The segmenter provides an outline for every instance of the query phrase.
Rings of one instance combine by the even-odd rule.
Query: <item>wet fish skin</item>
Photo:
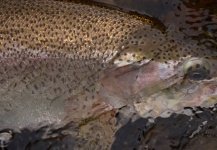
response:
[[[0,31],[0,88],[1,102],[0,113],[1,122],[0,128],[7,126],[25,126],[32,122],[37,122],[50,121],[48,122],[60,121],[65,117],[65,113],[71,109],[75,112],[79,111],[83,108],[85,113],[89,111],[87,108],[93,103],[96,91],[94,86],[100,77],[102,70],[108,66],[111,59],[115,56],[131,33],[140,28],[144,28],[145,24],[150,24],[150,19],[145,23],[135,18],[122,13],[92,6],[54,1],[35,0],[37,1],[24,0],[20,1],[16,0],[9,1],[3,0],[0,3],[0,22],[1,26]],[[83,94],[86,101],[77,99],[72,101],[73,97]]]
[[[179,104],[189,100],[204,92],[206,85],[193,80],[185,80],[184,64],[191,58],[201,58],[206,59],[210,65],[209,74],[211,78],[217,77],[215,58],[217,54],[203,46],[198,46],[196,41],[185,39],[185,36],[177,30],[168,28],[166,33],[161,30],[154,25],[155,23],[149,19],[141,19],[117,11],[93,6],[55,1],[39,0],[34,1],[26,0],[11,0],[13,1],[2,0],[0,3],[0,23],[2,26],[0,29],[0,58],[1,62],[0,71],[0,119],[0,128],[9,127],[23,127],[33,123],[45,122],[52,123],[56,122],[59,123],[68,118],[72,120],[76,118],[85,118],[92,114],[99,114],[107,109],[107,104],[118,109],[126,105],[134,107],[135,105],[138,112],[142,115],[151,109],[156,112],[155,116],[159,115],[162,111],[168,108],[180,109],[184,106]],[[171,105],[158,108],[165,101],[172,97],[174,101],[178,99],[178,106],[174,107],[173,103]],[[197,87],[202,88],[194,93],[188,93],[187,89],[196,89]],[[217,84],[214,78],[212,81],[206,81],[206,84]],[[209,89],[203,94],[208,94]],[[193,102],[190,106],[196,106]],[[140,105],[141,101],[145,103]],[[184,95],[188,95],[184,99]]]

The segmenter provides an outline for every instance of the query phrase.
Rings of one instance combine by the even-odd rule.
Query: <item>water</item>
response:
[[[147,150],[154,149],[158,150],[183,149],[194,149],[201,150],[205,149],[214,150],[217,146],[216,139],[217,141],[217,117],[216,119],[217,113],[216,111],[217,105],[210,108],[185,108],[179,113],[168,112],[168,117],[165,118],[159,117],[155,119],[151,118],[141,118],[134,114],[130,120],[126,119],[128,111],[122,111],[122,113],[115,112],[114,110],[102,115],[99,118],[91,120],[84,120],[84,122],[80,124],[71,123],[63,127],[49,126],[44,126],[39,129],[24,128],[21,132],[17,132],[5,129],[1,134],[0,139],[3,138],[1,145],[2,149],[20,150],[29,149],[33,150],[44,149],[64,149],[69,150],[76,146],[77,149],[112,149],[116,150],[123,149],[135,149]],[[198,40],[199,44],[204,45],[213,50],[216,51],[217,46],[216,42],[217,38],[217,6],[216,2],[211,0],[207,1],[203,0],[192,1],[184,0],[176,0],[172,1],[166,0],[133,0],[96,0],[106,3],[108,3],[116,8],[126,12],[141,16],[146,15],[160,21],[166,26],[172,25],[178,27],[184,34],[188,35],[189,39],[194,39]]]

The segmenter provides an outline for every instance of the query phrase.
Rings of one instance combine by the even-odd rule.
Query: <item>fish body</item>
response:
[[[208,49],[204,46],[198,46],[197,41],[185,39],[184,35],[174,29],[169,29],[165,32],[161,27],[149,19],[142,19],[114,10],[87,5],[55,1],[41,0],[37,0],[33,1],[29,0],[10,0],[12,1],[2,0],[0,4],[0,103],[0,129],[6,128],[20,128],[39,123],[62,123],[67,120],[67,121],[83,119],[114,109],[119,109],[125,106],[130,106],[130,111],[137,112],[142,116],[151,111],[153,116],[157,116],[167,109],[178,110],[185,106],[210,106],[216,102],[216,59],[217,53]]]
[[[101,8],[79,4],[40,0],[34,1],[20,1],[15,0],[11,1],[1,1],[0,8],[1,27],[0,32],[1,82],[0,88],[1,104],[0,112],[1,124],[1,128],[10,125],[23,127],[32,122],[40,122],[47,121],[51,123],[55,121],[60,121],[66,116],[65,112],[76,110],[71,114],[77,116],[78,111],[84,109],[86,113],[89,108],[95,99],[94,96],[97,81],[101,78],[102,71],[110,62],[120,49],[125,39],[129,38],[128,34],[132,33],[139,28],[143,28],[143,22],[142,22],[117,11],[112,11]],[[84,98],[77,99],[77,95]]]

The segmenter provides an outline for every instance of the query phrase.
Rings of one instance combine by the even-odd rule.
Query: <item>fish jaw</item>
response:
[[[205,58],[193,58],[190,56],[182,59],[181,57],[179,61],[172,61],[163,62],[152,60],[144,60],[145,63],[140,65],[134,64],[118,67],[109,72],[102,81],[103,89],[102,87],[101,95],[104,95],[103,99],[110,104],[115,108],[120,108],[127,105],[130,105],[134,107],[134,111],[138,113],[141,117],[147,117],[148,114],[153,117],[157,117],[167,110],[171,110],[176,112],[180,110],[185,107],[210,107],[214,105],[217,101],[217,86],[216,69],[214,65],[212,65],[216,63],[216,60],[207,60],[211,66],[212,73],[210,79],[199,80],[195,80],[189,79],[186,75],[185,65],[189,60],[194,59],[202,60]]]
[[[142,100],[142,102],[136,103],[135,101],[134,105],[138,111],[141,116],[145,117],[148,113],[152,115],[150,116],[156,117],[166,110],[171,110],[175,112],[180,111],[182,108],[187,107],[206,107],[206,108],[214,106],[215,103],[216,105],[217,99],[217,89],[216,84],[217,86],[216,78],[215,81],[211,81],[211,83],[205,83],[197,84],[191,87],[187,90],[185,88],[185,91],[181,91],[181,87],[180,90],[170,94],[168,90],[163,90],[157,93],[156,93],[149,97]],[[194,89],[194,92],[190,91]]]
[[[101,83],[102,86],[100,88],[99,95],[106,97],[107,95],[107,98],[103,98],[109,100],[106,102],[114,106],[114,108],[119,108],[129,104],[133,103],[135,97],[148,97],[170,86],[171,86],[177,82],[182,79],[181,74],[177,75],[175,68],[174,68],[167,64],[158,62],[151,61],[149,62],[140,66],[138,65],[129,65],[122,67],[118,67],[115,69],[111,69],[109,72],[107,69],[106,74],[102,80]],[[139,98],[138,101],[140,101]]]

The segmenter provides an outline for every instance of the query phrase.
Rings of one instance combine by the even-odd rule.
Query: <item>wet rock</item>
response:
[[[11,130],[3,130],[5,131],[1,131],[0,134],[0,148],[3,149],[8,146],[8,145],[12,139],[13,135],[13,131]]]
[[[117,150],[121,148],[128,149],[135,149],[148,150],[152,149],[159,150],[171,150],[192,149],[196,149],[208,147],[209,149],[213,149],[216,145],[214,141],[216,140],[217,134],[217,129],[216,127],[217,123],[216,118],[212,109],[204,109],[198,108],[195,110],[192,109],[193,115],[189,116],[182,114],[177,114],[173,113],[170,117],[166,118],[162,118],[160,117],[156,118],[154,123],[149,123],[147,119],[141,118],[135,121],[134,122],[130,121],[115,133],[116,139],[112,145],[112,149]]]

